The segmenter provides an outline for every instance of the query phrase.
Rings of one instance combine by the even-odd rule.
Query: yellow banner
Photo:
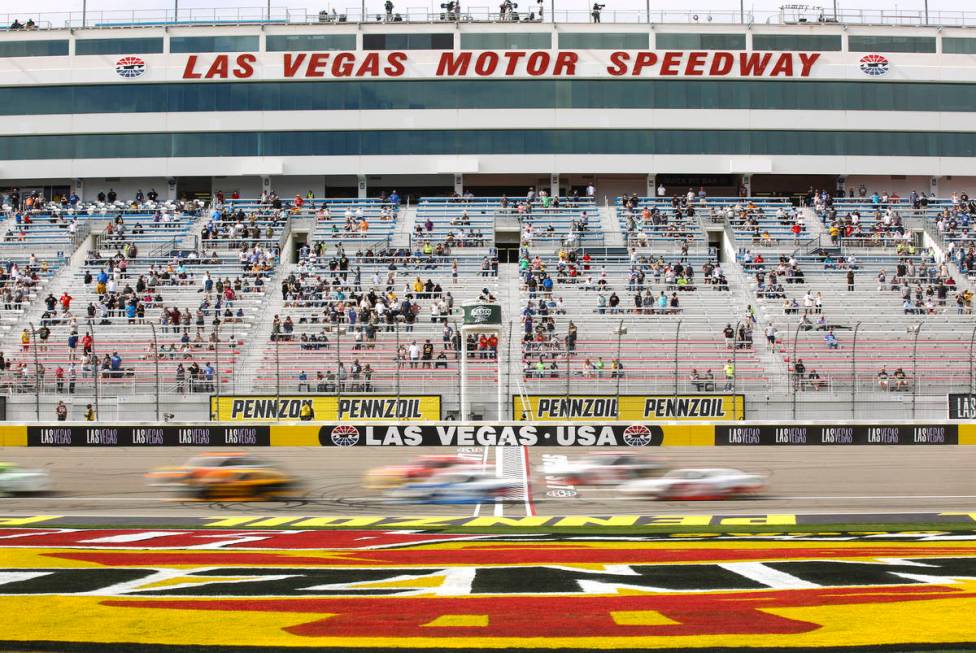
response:
[[[271,422],[310,419],[318,421],[354,420],[359,421],[438,421],[441,417],[441,397],[437,395],[348,395],[341,396],[293,395],[276,397],[272,396],[211,396],[211,415],[216,421],[239,422]],[[306,407],[311,407],[311,416],[307,412]]]
[[[523,402],[523,396],[513,395],[513,414],[518,421],[561,421],[592,420],[651,421],[657,420],[678,421],[721,421],[742,420],[745,416],[744,395],[619,395],[598,395],[528,395]]]

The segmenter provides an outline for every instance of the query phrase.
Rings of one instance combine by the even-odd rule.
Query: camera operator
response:
[[[499,19],[502,21],[509,21],[513,19],[514,10],[518,5],[510,0],[503,0],[500,6],[500,12]]]
[[[445,10],[445,13],[441,14],[442,20],[451,21],[459,20],[460,10],[460,1],[450,0],[449,2],[440,4],[441,9]]]
[[[601,23],[601,12],[605,6],[604,4],[594,3],[591,14],[594,23]]]
[[[393,14],[394,4],[392,0],[386,0],[384,5],[385,11],[385,22],[392,22],[393,18]]]

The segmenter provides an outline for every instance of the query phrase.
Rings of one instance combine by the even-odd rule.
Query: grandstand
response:
[[[474,10],[466,21],[435,14],[430,22],[171,24],[74,26],[0,33],[1,124],[0,379],[11,416],[43,418],[64,398],[74,419],[92,402],[105,419],[153,412],[191,419],[210,418],[210,396],[442,396],[443,415],[460,415],[460,386],[469,387],[473,414],[515,418],[508,400],[522,395],[633,395],[744,394],[747,416],[778,416],[786,403],[799,417],[860,415],[858,405],[882,405],[902,417],[942,417],[946,394],[973,390],[972,292],[976,269],[974,134],[967,130],[976,100],[976,42],[967,28],[771,20],[740,24],[629,21],[614,25],[482,20]],[[501,309],[501,330],[464,328],[464,306],[487,301]],[[512,61],[504,76],[484,68],[495,57]]]

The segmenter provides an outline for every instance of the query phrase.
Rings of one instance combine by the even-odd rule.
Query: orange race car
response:
[[[206,500],[251,500],[286,496],[292,493],[298,485],[296,478],[249,454],[236,453],[210,453],[194,457],[183,466],[159,468],[148,473],[146,479],[150,485],[175,490],[196,498]]]

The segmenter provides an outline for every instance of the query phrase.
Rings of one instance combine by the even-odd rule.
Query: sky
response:
[[[178,1],[181,8],[207,8],[266,7],[266,0],[87,0],[88,12],[119,10],[143,10],[172,8],[174,1]],[[0,5],[0,16],[35,16],[41,12],[61,13],[71,11],[80,14],[83,0],[4,0]],[[652,11],[668,10],[681,11],[739,11],[739,0],[701,0],[701,4],[685,0],[651,0]],[[909,11],[921,11],[925,0],[837,0],[841,10],[863,9]],[[340,13],[346,8],[359,7],[360,0],[272,0],[272,8],[307,9],[311,14],[334,5]],[[746,10],[773,12],[785,3],[832,6],[834,0],[744,0]],[[976,23],[976,3],[972,0],[928,0],[930,16],[939,10],[972,12],[972,21]],[[606,2],[606,10],[643,10],[646,0],[600,0]],[[592,0],[555,0],[556,10],[583,11],[591,4]],[[394,0],[398,8],[429,8],[445,0]],[[464,0],[464,6],[496,9],[499,0]],[[373,14],[381,9],[384,0],[367,0],[367,8]]]

